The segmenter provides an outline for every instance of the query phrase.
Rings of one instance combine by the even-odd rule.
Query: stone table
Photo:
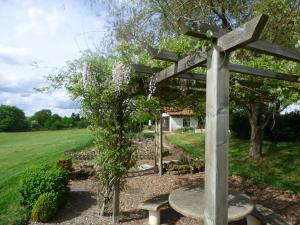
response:
[[[198,187],[196,188],[180,188],[175,190],[170,193],[169,198],[169,203],[172,208],[183,215],[189,217],[197,219],[203,219],[204,215],[203,216],[205,204],[204,195],[204,189]],[[237,221],[247,217],[252,212],[254,208],[254,204],[247,195],[230,191],[229,190],[228,199],[228,206],[229,204],[228,213],[228,222]]]

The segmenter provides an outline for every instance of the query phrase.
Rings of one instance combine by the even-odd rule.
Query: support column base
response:
[[[160,225],[160,212],[159,210],[157,211],[149,211],[149,225]]]

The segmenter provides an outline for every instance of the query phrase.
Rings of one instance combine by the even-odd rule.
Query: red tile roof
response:
[[[180,111],[170,111],[172,110],[165,112],[167,113],[171,116],[193,116],[194,114],[192,110],[190,109],[184,109]]]

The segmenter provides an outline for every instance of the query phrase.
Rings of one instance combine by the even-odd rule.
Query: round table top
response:
[[[172,208],[178,212],[185,216],[194,218],[199,219],[203,219],[204,209],[205,204],[204,195],[204,189],[200,188],[179,188],[179,189],[172,191],[169,196],[169,203]],[[254,208],[254,204],[247,195],[230,191],[229,190],[228,199],[228,206],[229,204],[228,213],[228,222],[237,221],[244,218],[252,212]]]

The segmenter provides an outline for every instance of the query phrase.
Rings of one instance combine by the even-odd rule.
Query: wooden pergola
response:
[[[229,111],[229,85],[233,80],[228,79],[230,71],[237,73],[260,77],[300,83],[298,76],[277,72],[233,64],[229,63],[229,54],[235,50],[242,48],[296,62],[300,62],[300,52],[258,39],[266,24],[268,16],[264,15],[260,15],[230,32],[226,30],[211,26],[207,24],[180,17],[178,24],[183,34],[194,37],[207,39],[206,31],[212,31],[212,37],[215,42],[215,46],[207,52],[201,50],[179,59],[176,54],[167,50],[161,51],[154,49],[150,51],[154,59],[162,60],[174,63],[165,69],[159,68],[153,68],[143,65],[133,65],[136,73],[141,73],[152,74],[149,80],[159,85],[165,83],[172,85],[180,85],[180,81],[168,79],[175,78],[197,80],[192,84],[202,88],[206,82],[206,110],[205,141],[205,200],[204,221],[205,225],[221,225],[228,224],[228,209],[227,205],[228,189],[228,175]],[[159,171],[162,175],[162,132],[160,127],[159,138],[158,152],[159,158]],[[207,75],[188,72],[197,67],[203,67],[207,68]],[[237,78],[233,81],[246,85],[255,85],[255,82]]]

